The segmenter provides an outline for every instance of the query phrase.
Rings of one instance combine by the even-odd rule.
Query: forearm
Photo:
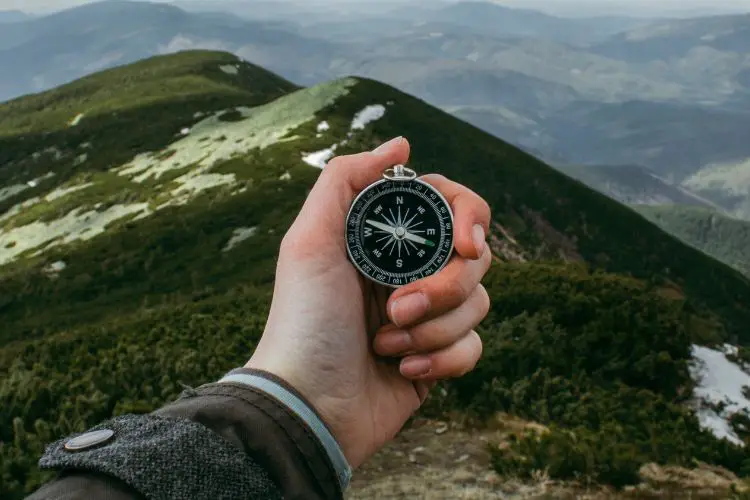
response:
[[[126,500],[141,498],[282,498],[289,499],[340,498],[349,478],[348,467],[327,430],[310,406],[289,386],[269,375],[242,369],[233,372],[220,383],[210,384],[186,392],[176,401],[149,415],[119,417],[91,429],[110,429],[115,434],[105,442],[96,443],[77,451],[70,451],[70,436],[51,445],[40,462],[41,467],[61,471],[61,476],[32,495],[29,500],[47,500],[52,498]]]

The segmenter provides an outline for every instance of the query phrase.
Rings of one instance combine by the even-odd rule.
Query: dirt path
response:
[[[420,419],[413,423],[355,474],[346,500],[402,499],[417,500],[464,500],[468,499],[509,500],[592,500],[671,499],[711,500],[739,498],[728,493],[731,483],[738,481],[730,473],[712,468],[689,471],[678,468],[663,468],[653,465],[643,468],[650,483],[618,493],[602,487],[588,487],[552,481],[540,474],[533,480],[524,482],[498,476],[491,468],[489,445],[500,443],[510,430],[532,425],[513,420],[503,420],[501,428],[474,430],[445,422]]]

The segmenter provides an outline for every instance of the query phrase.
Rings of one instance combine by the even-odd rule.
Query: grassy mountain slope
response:
[[[750,222],[731,218],[720,214],[712,210],[695,207],[673,206],[640,206],[635,208],[642,214],[685,241],[718,259],[729,264],[746,274],[750,276]]]
[[[405,134],[414,145],[411,166],[419,172],[440,172],[473,188],[491,203],[495,219],[491,241],[498,260],[486,281],[494,309],[480,330],[487,342],[486,358],[476,373],[461,382],[448,384],[430,402],[424,413],[445,416],[455,410],[479,417],[505,410],[550,427],[541,441],[522,438],[496,457],[496,470],[529,476],[544,455],[554,478],[584,477],[619,485],[638,482],[638,467],[648,461],[689,465],[696,459],[746,474],[750,468],[743,449],[703,429],[706,411],[697,416],[687,409],[691,399],[691,343],[750,342],[745,326],[750,322],[750,282],[739,273],[661,231],[638,214],[497,139],[421,101],[373,80],[347,78],[304,90],[225,53],[191,52],[151,59],[96,75],[51,92],[0,105],[0,173],[5,196],[0,212],[0,313],[5,321],[0,339],[0,490],[14,500],[46,478],[34,466],[44,442],[117,413],[148,411],[179,394],[182,384],[200,384],[243,362],[261,334],[270,297],[277,246],[318,174],[309,155],[333,147],[338,155],[369,149],[388,138]],[[361,124],[373,108],[383,117]],[[734,444],[746,437],[738,424]]]

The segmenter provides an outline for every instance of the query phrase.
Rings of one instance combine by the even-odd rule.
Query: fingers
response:
[[[484,249],[484,245],[489,229],[491,214],[489,205],[478,195],[464,186],[437,174],[430,174],[420,178],[440,191],[452,207],[454,214],[454,229],[455,248],[460,255],[469,259],[479,259]]]
[[[434,351],[445,348],[456,342],[481,323],[490,309],[490,299],[484,287],[479,283],[466,301],[457,308],[439,317],[407,329],[394,328],[390,326],[380,331],[375,337],[373,344],[375,352],[382,356],[392,356],[403,355],[407,353],[422,353]]]
[[[404,327],[439,316],[458,307],[467,300],[488,270],[491,263],[491,253],[486,243],[485,248],[478,260],[470,260],[460,257],[453,258],[449,264],[440,272],[432,276],[416,281],[397,290],[389,297],[387,310],[390,320],[399,327]]]
[[[483,347],[481,339],[475,331],[471,331],[458,341],[443,349],[426,354],[419,354],[405,357],[400,363],[400,372],[403,377],[415,380],[436,380],[460,377],[473,370],[481,356]]]

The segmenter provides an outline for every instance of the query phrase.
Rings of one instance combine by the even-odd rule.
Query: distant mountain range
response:
[[[651,206],[672,205],[679,205],[701,207],[714,210],[721,210],[717,205],[679,186],[672,185],[653,172],[643,167],[626,165],[624,166],[558,166],[559,169],[595,189],[627,205],[647,205]]]
[[[638,212],[688,243],[712,256],[729,264],[750,277],[750,221],[740,220],[726,216],[713,210],[692,206],[670,205],[672,206],[635,206]]]
[[[10,23],[22,21],[27,20],[32,18],[33,16],[24,12],[17,10],[0,10],[0,23]]]
[[[557,165],[639,165],[674,185],[681,185],[736,216],[750,217],[750,191],[712,181],[710,187],[697,186],[704,170],[735,164],[741,173],[750,160],[750,59],[750,14],[684,19],[638,19],[622,17],[561,18],[526,9],[514,9],[487,2],[362,4],[362,9],[247,0],[216,3],[196,0],[169,5],[115,0],[91,4],[21,23],[5,23],[0,36],[0,99],[46,89],[92,72],[155,55],[195,48],[226,50],[269,69],[298,84],[307,85],[350,74],[385,81]]]

